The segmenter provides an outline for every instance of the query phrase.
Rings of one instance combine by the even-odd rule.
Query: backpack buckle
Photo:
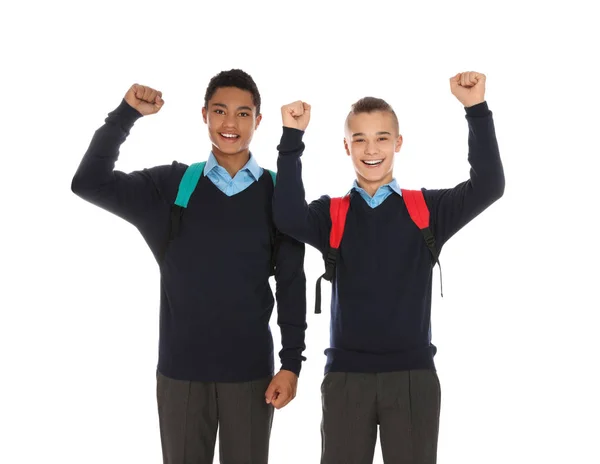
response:
[[[326,258],[325,263],[325,273],[322,277],[331,282],[335,274],[335,268],[339,251],[335,248],[329,247]]]

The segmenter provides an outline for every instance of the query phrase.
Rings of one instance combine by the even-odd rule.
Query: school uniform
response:
[[[303,269],[304,245],[284,235],[279,235],[275,247],[272,239],[276,233],[272,217],[273,178],[251,156],[247,164],[232,179],[211,153],[181,219],[177,234],[165,249],[165,240],[169,233],[172,207],[187,165],[179,162],[128,173],[114,170],[120,147],[141,115],[123,100],[97,131],[72,181],[72,189],[77,195],[133,224],[144,238],[160,267],[160,332],[157,372],[157,393],[164,463],[212,463],[216,434],[219,427],[222,463],[257,462],[266,463],[273,410],[265,401],[264,393],[274,373],[274,349],[269,324],[275,300],[268,280],[274,263],[277,288],[278,320],[282,333],[282,349],[279,353],[283,369],[299,374],[303,357],[306,322],[305,278]]]
[[[402,191],[395,180],[380,188],[372,198],[355,183],[350,193],[350,202],[332,283],[330,345],[326,352],[325,377],[322,384],[323,402],[323,464],[360,464],[372,462],[378,427],[380,431],[383,456],[386,463],[434,463],[436,458],[441,390],[434,363],[437,347],[432,343],[431,322],[432,280],[434,261],[420,231],[411,218],[402,196]],[[465,109],[469,129],[469,147],[470,179],[451,189],[422,190],[430,216],[430,225],[438,251],[459,230],[503,195],[505,181],[492,117],[487,102]],[[279,147],[278,178],[274,196],[274,216],[277,227],[283,232],[318,249],[326,259],[329,250],[332,222],[330,214],[331,198],[325,195],[307,205],[302,179],[303,131],[284,127]]]

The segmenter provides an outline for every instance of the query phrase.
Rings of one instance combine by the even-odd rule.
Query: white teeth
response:
[[[363,160],[364,163],[368,165],[376,165],[380,164],[383,160]]]
[[[230,134],[222,133],[221,135],[227,138],[236,138],[239,137],[235,134]]]

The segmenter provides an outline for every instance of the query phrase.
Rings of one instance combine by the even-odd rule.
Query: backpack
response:
[[[205,168],[206,162],[200,162],[189,165],[181,178],[176,199],[171,207],[170,216],[170,222],[167,237],[159,253],[159,262],[162,263],[169,245],[178,235],[183,215],[190,199]],[[279,234],[276,230],[272,230],[271,235],[271,247],[272,247],[270,275],[274,275],[275,270],[276,252]],[[270,174],[274,186],[276,182],[276,173],[269,170],[265,170]]]
[[[347,213],[350,205],[350,194],[340,198],[331,198],[330,205],[330,216],[332,225],[330,233],[329,243],[329,247],[325,261],[325,273],[317,280],[316,291],[315,314],[321,313],[321,281],[323,278],[331,282],[335,275],[335,270],[340,244],[342,240],[344,231]],[[441,266],[439,262],[439,253],[436,247],[434,235],[429,226],[430,213],[421,190],[406,190],[402,189],[402,196],[410,216],[413,221],[422,232],[425,242],[432,255],[432,262],[435,267],[436,262],[440,270],[440,284],[442,287],[441,274]],[[441,293],[443,298],[443,286]]]

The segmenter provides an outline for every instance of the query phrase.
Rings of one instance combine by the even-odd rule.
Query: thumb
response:
[[[303,108],[305,113],[310,113],[311,109],[311,105],[310,105],[307,103],[303,102]]]
[[[458,85],[460,82],[461,77],[461,73],[459,73],[454,76],[450,78],[450,85],[453,86]]]
[[[293,104],[292,105],[291,109],[290,114],[296,118],[303,115],[304,111],[304,105],[302,101],[298,101]]]
[[[277,409],[280,409],[284,404],[284,398],[281,396],[283,395],[278,395],[272,402],[273,406]]]
[[[277,385],[273,382],[271,382],[265,393],[265,399],[267,404],[269,404],[273,402],[273,401],[276,397],[277,389],[278,389]]]

